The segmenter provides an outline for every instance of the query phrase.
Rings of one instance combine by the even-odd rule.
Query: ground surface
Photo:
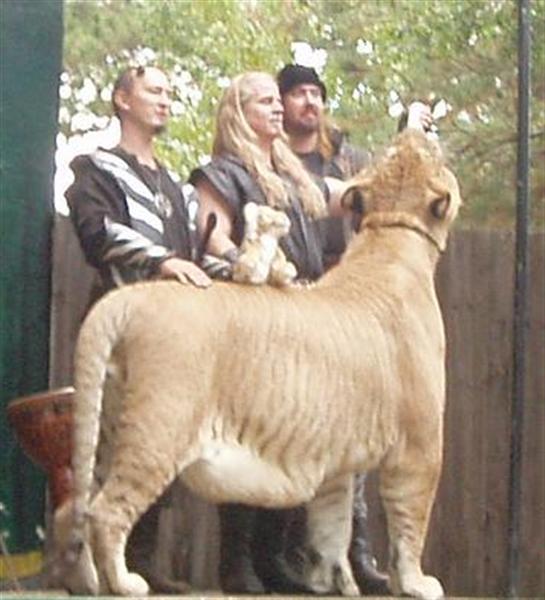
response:
[[[155,600],[169,600],[191,598],[191,600],[263,600],[266,598],[273,598],[276,600],[345,600],[345,597],[331,596],[261,596],[243,596],[223,595],[217,592],[205,593],[207,592],[200,592],[186,595],[150,596]],[[53,591],[23,591],[17,592],[9,591],[0,593],[1,600],[66,600],[68,597],[71,600],[99,600],[102,598],[105,600],[132,600],[125,597],[106,596],[102,597],[78,596],[70,596],[61,591],[57,592]],[[458,598],[448,597],[443,600],[485,600],[476,598]],[[367,600],[379,600],[387,597],[371,596],[361,596]],[[486,600],[501,600],[488,598]]]

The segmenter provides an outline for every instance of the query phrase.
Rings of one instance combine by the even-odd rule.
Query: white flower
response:
[[[470,114],[465,110],[463,110],[458,113],[457,117],[456,117],[459,122],[467,124],[470,124],[472,121]]]
[[[312,57],[313,50],[309,43],[303,42],[293,42],[291,45],[291,49],[294,59],[295,63],[305,66],[310,66],[310,62]]]
[[[184,111],[184,107],[183,103],[178,100],[174,100],[176,101],[173,101],[170,108],[172,115],[176,116],[181,115]]]
[[[96,100],[97,96],[97,89],[94,83],[90,78],[86,77],[81,88],[75,92],[76,99],[85,105],[87,105]]]
[[[216,82],[219,88],[221,89],[225,89],[230,86],[231,80],[229,77],[224,76],[222,77],[218,77],[217,81]]]
[[[491,120],[490,114],[487,106],[482,104],[478,104],[480,105],[477,105],[477,116],[480,121],[485,124],[489,124]]]
[[[88,112],[78,112],[71,117],[70,127],[71,131],[87,131],[93,127],[95,118],[95,114]]]
[[[324,49],[320,48],[315,50],[314,55],[314,67],[316,71],[320,74],[322,73],[326,65],[328,56],[327,51]]]
[[[186,70],[178,70],[172,77],[171,82],[174,87],[181,89],[185,88],[189,84],[193,81],[192,76],[190,72]]]
[[[388,113],[392,118],[397,119],[400,117],[404,110],[404,106],[402,102],[401,101],[397,101],[389,106]]]
[[[293,42],[291,45],[291,49],[293,56],[294,63],[315,69],[320,74],[323,70],[327,61],[327,51],[321,48],[315,49],[309,44],[306,42]]]
[[[355,100],[359,100],[369,91],[369,87],[361,81],[356,87],[354,90],[352,94],[352,98]]]
[[[66,100],[70,98],[72,94],[72,89],[70,85],[65,83],[66,84],[62,84],[59,88],[59,98],[62,100]]]
[[[66,136],[63,133],[59,132],[56,136],[56,148],[58,148],[66,146],[67,142]]]
[[[399,95],[396,90],[390,90],[389,94],[388,95],[389,102],[392,104],[396,103],[399,99]]]
[[[331,38],[333,31],[333,27],[329,24],[324,24],[322,28],[322,33],[327,39],[331,39]]]
[[[70,121],[71,117],[70,112],[66,107],[67,106],[61,106],[59,109],[59,123],[62,124],[70,123]]]
[[[447,102],[443,99],[440,99],[435,105],[432,112],[432,115],[435,120],[440,119],[444,117],[452,110],[452,106]]]
[[[95,116],[94,124],[97,128],[101,129],[105,129],[108,125],[110,121],[110,117],[106,115],[102,115],[104,116]]]
[[[357,40],[356,47],[356,52],[361,55],[368,55],[372,54],[374,50],[372,42],[371,41],[360,39]]]
[[[192,87],[189,91],[188,96],[188,98],[190,102],[193,107],[197,107],[200,102],[201,102],[203,95],[203,94],[200,89],[196,87]]]
[[[109,102],[113,99],[112,98],[113,85],[110,84],[102,89],[100,93],[100,98],[105,102]]]
[[[152,49],[148,47],[141,48],[137,48],[134,54],[133,58],[135,62],[136,62],[138,66],[146,66],[149,64],[154,62],[156,58],[156,52]]]

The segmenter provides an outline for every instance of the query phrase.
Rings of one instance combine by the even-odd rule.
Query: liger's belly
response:
[[[199,458],[182,472],[182,478],[193,491],[211,502],[237,502],[268,507],[286,507],[299,505],[308,501],[312,498],[323,477],[320,468],[310,473],[308,467],[302,469],[295,461],[281,464],[270,459],[263,458],[249,448],[239,444],[216,441],[209,441],[203,448]]]

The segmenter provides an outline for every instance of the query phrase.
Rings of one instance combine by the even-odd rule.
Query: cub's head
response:
[[[253,202],[248,202],[244,208],[244,215],[246,227],[246,239],[254,239],[264,234],[267,234],[277,239],[289,233],[290,223],[289,217],[283,211],[277,210],[265,205],[259,205]]]

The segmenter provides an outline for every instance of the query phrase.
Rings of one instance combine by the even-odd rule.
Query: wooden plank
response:
[[[486,511],[486,524],[482,538],[485,550],[482,559],[484,564],[485,574],[482,590],[499,594],[506,593],[508,584],[507,549],[510,412],[512,377],[513,284],[514,272],[514,235],[510,232],[491,232],[491,243],[487,250],[490,257],[488,284],[488,307],[491,317],[485,340],[487,350],[488,376],[479,401],[483,404],[487,417],[482,437],[486,444],[483,503]]]
[[[447,366],[447,402],[445,418],[445,441],[443,473],[430,529],[430,538],[426,553],[426,570],[438,575],[448,593],[456,594],[467,587],[467,582],[473,582],[474,589],[479,589],[478,566],[475,560],[469,561],[473,548],[471,531],[478,527],[471,499],[476,493],[478,483],[476,465],[470,468],[473,462],[476,409],[473,399],[474,393],[474,321],[472,312],[474,292],[472,288],[473,252],[474,237],[467,232],[460,231],[451,237],[447,259],[448,276],[440,293],[442,304],[448,297],[449,309],[444,311],[448,345]],[[460,577],[460,564],[464,564],[464,576]]]
[[[522,498],[521,531],[521,578],[520,595],[526,597],[545,597],[545,396],[545,233],[531,235],[529,270],[530,292],[528,318],[528,333],[526,395],[525,413],[523,423]]]
[[[53,235],[53,272],[51,310],[50,371],[49,384],[51,389],[72,384],[72,365],[75,342],[81,322],[89,305],[92,286],[96,276],[96,271],[86,263],[72,224],[68,217],[56,214]]]

